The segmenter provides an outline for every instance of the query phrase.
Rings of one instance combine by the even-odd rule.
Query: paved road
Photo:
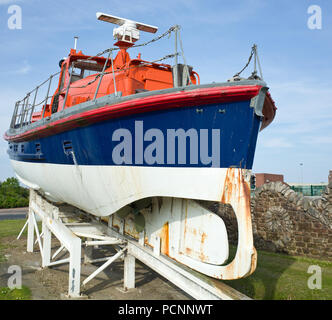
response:
[[[5,209],[0,209],[0,220],[10,220],[25,219],[28,211],[28,209],[26,206],[25,208],[21,208]]]

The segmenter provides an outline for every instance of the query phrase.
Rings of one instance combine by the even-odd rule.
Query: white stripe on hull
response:
[[[158,167],[118,166],[83,166],[25,162],[11,160],[14,169],[19,179],[25,184],[34,189],[41,189],[55,200],[68,203],[92,214],[98,216],[108,216],[127,204],[143,198],[157,196],[206,200],[211,201],[220,201],[223,193],[227,168],[192,168]]]

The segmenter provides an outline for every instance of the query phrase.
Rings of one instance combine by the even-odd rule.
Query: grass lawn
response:
[[[11,237],[11,236],[16,238],[23,227],[25,223],[26,220],[4,220],[0,221],[0,263],[6,261],[6,260],[3,254],[4,249],[10,247],[10,245],[6,245],[6,246],[2,243],[1,239],[5,237]],[[22,236],[26,236],[27,228],[22,235]]]
[[[4,250],[15,246],[13,245],[7,245],[9,244],[4,245],[1,240],[2,238],[7,237],[11,237],[16,238],[24,225],[26,220],[4,220],[0,222],[0,263],[6,261],[6,257],[4,255]],[[31,300],[31,292],[29,288],[23,285],[21,289],[10,289],[7,287],[0,287],[0,300]],[[27,232],[27,229],[23,232],[22,237],[26,236]]]
[[[254,273],[250,276],[243,279],[228,281],[223,281],[228,285],[254,299],[261,300],[332,300],[332,262],[302,257],[291,256],[284,254],[273,253],[259,250],[257,267]],[[322,283],[322,289],[309,289],[308,284],[308,280],[313,274],[307,272],[310,265],[315,265],[321,267]],[[237,248],[231,247],[232,255]]]
[[[21,220],[4,220],[0,221],[0,239],[4,237],[15,236],[17,237],[20,231],[23,227],[26,221],[27,220],[23,219]],[[27,228],[24,232],[25,236]]]
[[[272,253],[263,251],[258,251],[258,262],[256,271],[250,276],[244,279],[228,281],[223,281],[228,285],[254,299],[260,300],[264,299],[273,300],[284,300],[288,299],[297,300],[332,300],[332,262],[301,257],[296,257],[283,254]],[[6,260],[2,253],[5,248],[1,242],[1,238],[6,237],[16,237],[25,223],[25,220],[5,220],[0,222],[0,263]],[[313,290],[309,289],[307,283],[312,274],[308,273],[308,268],[312,265],[316,265],[321,267],[322,273],[322,288]],[[8,291],[8,288],[0,288],[0,299],[16,299],[22,297],[29,297],[29,289],[24,287],[18,291]],[[236,248],[231,246],[230,250],[233,258]]]
[[[10,289],[7,287],[0,288],[0,300],[30,300],[31,298],[31,292],[29,288],[24,286],[23,285],[21,289]]]

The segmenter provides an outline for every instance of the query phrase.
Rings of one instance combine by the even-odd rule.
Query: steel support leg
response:
[[[74,235],[61,221],[51,218],[41,207],[47,202],[40,197],[41,204],[36,201],[30,201],[30,212],[29,219],[31,219],[31,225],[34,226],[34,219],[33,212],[35,212],[42,218],[44,235],[44,245],[42,249],[43,266],[55,263],[50,263],[51,249],[51,232],[58,238],[64,247],[68,250],[70,255],[69,262],[69,282],[68,297],[80,297],[80,286],[81,252],[81,239]],[[33,237],[32,242],[33,244]]]
[[[124,258],[124,290],[132,289],[135,288],[135,258],[134,256],[130,254],[126,254]]]
[[[43,268],[48,266],[50,264],[51,260],[51,232],[45,223],[43,221],[42,225],[43,239],[43,253],[42,258],[43,256],[42,266]]]
[[[93,247],[91,246],[85,246],[84,251],[84,264],[86,264],[92,261],[93,257]],[[87,238],[87,241],[91,241],[92,240],[91,238]]]
[[[34,248],[34,220],[33,214],[34,214],[30,208],[29,207],[28,224],[27,242],[27,252],[33,252]]]
[[[72,240],[69,251],[70,252],[69,271],[69,290],[68,295],[71,297],[79,297],[80,295],[80,284],[81,262],[81,240],[80,238],[76,238]]]

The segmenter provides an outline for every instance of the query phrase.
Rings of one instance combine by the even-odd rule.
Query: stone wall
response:
[[[296,255],[332,260],[332,183],[329,184],[322,196],[313,200],[296,193],[288,185],[281,182],[271,182],[255,190],[251,200],[251,207],[255,247],[259,249]],[[231,206],[221,204],[213,208],[224,220],[227,227],[230,243],[237,244],[237,224],[235,216]]]

